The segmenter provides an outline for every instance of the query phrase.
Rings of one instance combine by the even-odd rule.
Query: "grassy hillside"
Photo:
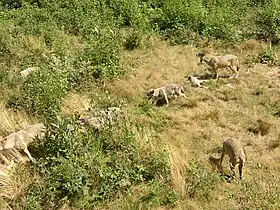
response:
[[[280,200],[278,184],[280,136],[279,72],[278,68],[279,40],[278,1],[191,1],[174,0],[158,1],[100,1],[84,0],[76,1],[10,0],[0,2],[0,95],[0,136],[4,136],[30,123],[43,122],[47,125],[48,131],[46,136],[30,145],[29,149],[38,162],[18,164],[9,171],[0,164],[0,209],[192,209],[276,209],[280,207]],[[193,88],[187,81],[186,76],[190,74],[203,76],[209,73],[206,66],[197,66],[199,59],[194,55],[202,49],[215,53],[234,53],[241,59],[240,79],[232,79],[225,77],[232,73],[227,70],[221,72],[223,77],[217,82],[211,80],[205,84],[209,89]],[[247,158],[244,168],[244,181],[229,180],[215,171],[208,160],[211,155],[220,157],[221,139],[230,136],[239,139],[244,146]],[[101,132],[96,132],[89,128],[82,130],[75,123],[77,116],[89,109],[105,108],[111,106],[120,106],[126,115],[119,123]],[[188,99],[180,98],[172,101],[169,107],[156,107],[150,104],[145,97],[146,90],[173,82],[183,84]],[[18,72],[32,66],[39,70],[23,79]],[[224,161],[224,167],[229,174],[228,157]],[[73,129],[69,129],[68,124],[74,125]]]

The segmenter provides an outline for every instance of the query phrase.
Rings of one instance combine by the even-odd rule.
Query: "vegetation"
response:
[[[280,208],[279,184],[279,156],[280,134],[278,130],[280,113],[279,98],[279,72],[272,67],[279,64],[279,43],[280,39],[279,0],[247,0],[107,0],[1,0],[0,5],[0,96],[0,136],[4,136],[31,122],[44,122],[47,126],[46,136],[30,145],[30,150],[37,162],[14,167],[9,174],[0,168],[0,209],[95,209],[145,209],[167,207],[210,209],[260,208],[273,209]],[[208,81],[209,90],[189,87],[185,82],[188,74],[206,76],[194,61],[196,52],[200,48],[237,54],[242,61],[240,79],[221,78],[219,82]],[[215,149],[220,150],[221,139],[229,135],[243,140],[248,159],[244,168],[245,180],[241,183],[211,170],[208,158]],[[82,127],[76,123],[79,114],[89,109],[101,108],[120,105],[125,112],[125,117],[116,124],[98,132],[86,127]],[[179,99],[172,101],[170,107],[154,107],[143,98],[145,90],[171,82],[182,83],[186,88],[187,100]],[[18,72],[30,67],[36,67],[36,71],[24,78]],[[270,64],[261,66],[255,63]]]

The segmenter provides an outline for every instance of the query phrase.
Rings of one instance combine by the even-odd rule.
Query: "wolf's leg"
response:
[[[187,98],[184,91],[184,89],[180,84],[180,87],[178,91],[179,95],[178,93],[179,96],[184,96],[182,97]]]
[[[242,171],[243,165],[243,161],[240,161],[239,164],[238,169],[239,167],[239,172],[240,180],[242,180]]]
[[[233,66],[230,66],[230,68],[233,74],[231,74],[233,75],[229,77],[231,78],[235,78],[236,74],[236,72]]]
[[[4,162],[5,164],[9,165],[10,163],[6,157],[1,153],[0,152],[0,157]]]
[[[23,151],[25,152],[30,160],[30,161],[35,162],[35,160],[31,155],[27,148],[27,146]]]
[[[219,78],[219,75],[218,70],[215,70],[216,80],[217,82]]]
[[[200,82],[200,84],[204,82],[210,81],[208,80],[199,80]]]
[[[202,88],[209,89],[209,87],[202,85],[199,86]]]
[[[166,91],[164,89],[163,92],[164,96],[167,106],[169,106],[169,102]]]
[[[187,98],[185,94],[186,93],[181,93],[181,95],[185,98]]]
[[[235,172],[234,167],[235,169],[235,165],[231,160],[230,162],[230,169],[232,172],[234,178],[235,176]]]

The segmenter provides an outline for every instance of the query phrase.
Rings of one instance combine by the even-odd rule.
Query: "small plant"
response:
[[[262,52],[258,55],[259,62],[265,64],[275,65],[279,63],[278,58],[277,56],[274,48],[269,48]]]
[[[196,160],[191,160],[190,165],[191,171],[188,171],[186,177],[186,191],[188,196],[192,199],[200,198],[198,199],[209,201],[210,199],[210,193],[215,186],[215,184],[218,180],[219,179],[217,174],[212,174],[206,171],[204,167]]]

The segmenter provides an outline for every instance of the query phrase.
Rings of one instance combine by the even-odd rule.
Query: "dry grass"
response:
[[[36,120],[26,114],[22,112],[16,112],[10,109],[6,108],[4,104],[0,102],[0,136],[2,135],[3,137],[17,130],[30,124]]]
[[[136,50],[124,55],[124,59],[129,67],[129,74],[123,79],[115,81],[109,85],[110,93],[130,99],[130,109],[135,109],[142,101],[148,89],[174,82],[183,84],[186,89],[188,100],[180,99],[172,101],[170,107],[159,107],[158,110],[169,119],[169,123],[159,135],[168,147],[170,154],[172,173],[172,184],[180,193],[183,198],[182,203],[190,201],[185,193],[185,173],[190,159],[199,159],[211,174],[211,165],[209,161],[210,151],[214,148],[221,147],[221,139],[230,136],[240,139],[244,145],[248,160],[244,168],[244,175],[247,182],[258,182],[259,178],[269,179],[262,175],[267,173],[271,175],[280,169],[280,164],[273,164],[277,158],[278,143],[276,139],[273,143],[270,139],[275,139],[279,134],[277,127],[280,127],[279,119],[270,114],[269,105],[270,101],[266,101],[267,97],[273,96],[278,89],[279,77],[270,77],[267,73],[272,69],[263,65],[253,65],[248,75],[246,66],[241,66],[240,80],[223,79],[217,84],[209,81],[210,90],[194,88],[189,85],[184,77],[189,74],[203,74],[206,70],[197,66],[198,61],[194,55],[198,50],[188,46],[170,46],[165,42],[158,40],[154,48],[140,51]],[[226,185],[222,183],[217,185],[215,190],[211,193],[213,198],[207,204],[200,200],[192,201],[193,205],[190,209],[199,209],[203,207],[207,209],[231,209],[241,208],[235,199],[226,197],[223,193],[234,193],[237,197],[241,192],[237,184],[230,184],[231,191],[225,189]],[[262,44],[252,40],[237,48],[231,50],[245,61],[244,55],[250,52],[257,53],[263,49]],[[261,128],[266,135],[256,136],[248,131],[248,127],[258,121],[258,119],[263,119],[266,123]],[[262,95],[255,95],[251,93],[260,85],[266,87]],[[273,183],[277,179],[271,179],[266,182]],[[265,173],[258,166],[267,168]],[[268,152],[267,147],[276,148]],[[180,204],[178,204],[177,209],[183,209]],[[227,74],[227,69],[222,73]],[[222,199],[224,205],[220,204]]]

